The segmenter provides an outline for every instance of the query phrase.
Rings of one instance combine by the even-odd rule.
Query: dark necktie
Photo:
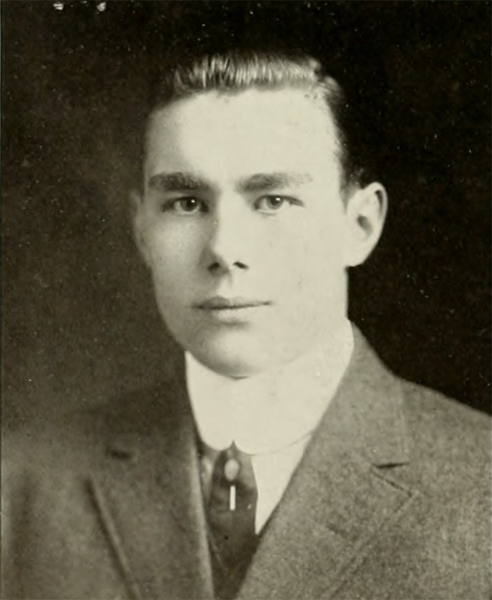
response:
[[[234,598],[238,590],[255,548],[257,538],[255,534],[255,518],[257,499],[257,489],[250,456],[242,452],[233,444],[230,448],[220,453],[214,464],[208,508],[208,519],[210,531],[210,542],[215,585],[217,597],[221,599]]]

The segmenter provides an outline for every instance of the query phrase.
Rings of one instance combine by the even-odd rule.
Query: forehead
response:
[[[161,171],[174,171],[193,170],[211,177],[246,176],[252,172],[294,170],[315,171],[321,169],[338,168],[338,139],[333,119],[327,106],[322,98],[305,90],[289,88],[274,90],[251,89],[235,93],[208,92],[177,101],[154,112],[150,117],[147,131],[146,162],[145,169],[148,176]]]

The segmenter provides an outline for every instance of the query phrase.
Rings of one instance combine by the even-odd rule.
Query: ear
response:
[[[380,183],[374,182],[363,188],[358,190],[348,199],[346,208],[347,224],[347,241],[345,249],[345,261],[347,267],[353,267],[362,264],[369,256],[377,244],[382,232],[387,212],[387,194],[385,189]]]
[[[148,248],[146,244],[144,232],[145,228],[144,223],[144,219],[143,198],[140,193],[133,189],[130,193],[130,202],[133,226],[133,232],[136,245],[143,260],[147,266],[150,266],[150,256]]]

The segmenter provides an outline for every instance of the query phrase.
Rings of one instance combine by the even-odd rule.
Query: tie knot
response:
[[[208,509],[208,519],[210,535],[210,542],[216,597],[223,600],[235,597],[257,542],[255,531],[255,517],[257,498],[257,491],[251,456],[241,451],[234,445],[219,453],[214,463]]]

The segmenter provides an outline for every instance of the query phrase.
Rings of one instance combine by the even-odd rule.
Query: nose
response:
[[[246,231],[244,216],[240,215],[235,211],[223,211],[214,215],[212,221],[211,231],[205,251],[204,255],[204,259],[207,270],[214,274],[224,274],[236,271],[247,271],[250,267],[250,262],[247,256],[248,237]]]

